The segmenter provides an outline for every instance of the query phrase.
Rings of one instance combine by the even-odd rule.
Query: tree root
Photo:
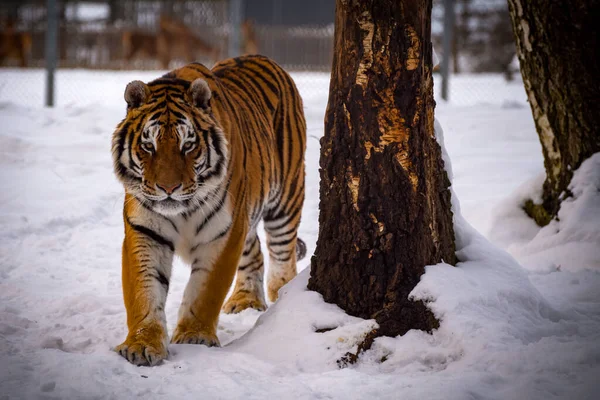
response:
[[[523,208],[527,215],[535,221],[538,226],[542,227],[548,225],[552,219],[551,215],[545,208],[542,204],[536,204],[530,199],[525,202],[525,204]]]
[[[381,336],[378,329],[374,329],[367,334],[361,343],[359,343],[356,353],[348,352],[339,359],[336,362],[339,368],[342,369],[347,367],[357,362],[360,354],[370,349],[374,341],[377,337]]]

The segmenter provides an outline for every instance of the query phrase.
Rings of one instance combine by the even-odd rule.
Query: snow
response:
[[[459,264],[430,266],[411,296],[425,300],[442,324],[432,335],[414,330],[399,338],[379,338],[357,365],[339,370],[337,360],[357,345],[376,322],[352,317],[306,289],[309,262],[318,234],[318,174],[319,144],[327,98],[328,76],[314,73],[293,74],[303,96],[308,123],[307,195],[299,234],[307,243],[309,257],[299,263],[300,275],[282,289],[280,300],[264,313],[249,310],[237,315],[222,315],[218,332],[223,348],[172,344],[169,359],[157,367],[135,367],[110,350],[127,335],[120,285],[120,249],[123,232],[121,215],[123,192],[112,173],[109,136],[124,113],[123,89],[133,79],[151,80],[157,72],[58,71],[57,109],[40,108],[44,74],[40,71],[1,70],[0,75],[0,180],[3,185],[0,200],[0,389],[3,398],[263,398],[492,399],[593,399],[600,388],[600,220],[600,154],[585,162],[576,173],[558,220],[541,229],[526,218],[520,207],[527,197],[539,200],[543,169],[541,150],[521,82],[504,83],[498,76],[452,79],[451,103],[439,102],[436,111],[438,137],[445,142],[445,160],[452,163],[454,217]],[[189,268],[176,260],[166,310],[170,332],[173,328]],[[482,89],[476,92],[468,90],[475,81]]]

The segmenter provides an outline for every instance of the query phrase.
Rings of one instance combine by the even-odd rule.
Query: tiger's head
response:
[[[175,79],[161,79],[147,84],[136,80],[127,85],[124,96],[127,103],[127,116],[118,126],[113,136],[112,150],[115,173],[124,186],[126,191],[139,200],[144,206],[164,215],[176,215],[198,206],[207,199],[212,190],[221,184],[226,174],[228,151],[226,138],[210,107],[211,91],[205,79],[197,79],[190,83]]]

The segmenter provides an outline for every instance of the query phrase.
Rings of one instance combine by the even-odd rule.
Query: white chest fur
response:
[[[185,218],[179,215],[174,221],[177,227],[178,233],[175,242],[175,249],[177,254],[186,262],[192,264],[196,259],[211,257],[213,253],[221,251],[228,235],[232,222],[231,203],[228,195],[222,206],[216,205],[198,208],[195,212]]]

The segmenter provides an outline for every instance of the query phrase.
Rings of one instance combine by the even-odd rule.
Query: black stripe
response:
[[[259,260],[261,259],[257,260],[254,260],[251,262],[247,264],[239,266],[238,269],[240,271],[244,271],[250,267],[254,266],[257,267],[257,268],[250,271],[248,272],[253,272],[257,269],[259,269],[262,265],[263,267],[263,260]]]
[[[255,236],[255,238],[252,243],[250,247],[243,251],[243,254],[242,254],[244,257],[249,255],[252,251],[258,242],[258,241]]]
[[[130,123],[131,122],[126,122],[119,131],[118,136],[119,134],[119,138],[117,148],[117,154],[119,157],[122,155],[127,134],[129,129]]]
[[[257,88],[261,93],[264,101],[270,111],[273,112],[275,109],[275,105],[272,104],[267,94],[264,90],[262,84],[256,80],[259,79],[264,82],[268,85],[270,83],[266,79],[264,75],[262,75],[257,71],[250,69],[246,69],[244,72],[249,75],[252,75],[248,77],[252,82],[256,84]],[[273,95],[278,96],[278,91],[274,91],[276,92],[272,92]]]
[[[128,136],[128,141],[127,139],[128,145],[128,149],[129,163],[128,168],[133,170],[133,166],[135,165],[132,154],[133,148],[133,142],[135,138],[135,131],[139,130],[141,123],[141,121],[139,124],[134,127],[133,132],[129,135]]]
[[[223,192],[223,195],[219,201],[217,207],[212,209],[212,210],[205,218],[197,227],[196,231],[196,235],[198,235],[211,219],[223,208],[228,192],[229,185],[231,181],[229,181]]]
[[[211,168],[210,161],[210,150],[209,135],[209,131],[205,129],[201,130],[202,136],[204,143],[204,145],[206,148],[205,165],[206,163],[207,168]]]
[[[168,293],[169,285],[169,281],[167,278],[161,271],[157,270],[156,269],[157,274],[158,275],[154,276],[165,289]]]
[[[204,75],[208,75],[212,72],[206,66],[198,62],[194,62],[188,65],[189,68],[201,73]],[[203,79],[207,80],[207,84],[208,82],[207,77],[203,77]]]
[[[204,180],[208,180],[214,176],[218,176],[222,174],[224,167],[224,154],[220,146],[222,145],[222,140],[219,134],[215,130],[214,134],[210,134],[211,143],[212,147],[215,152],[219,157],[214,165],[210,165],[211,152],[210,150],[211,146],[207,146],[209,151],[206,152],[206,159],[207,167],[203,173],[198,176]],[[231,164],[232,158],[230,157],[229,161],[229,165]]]
[[[154,121],[158,119],[162,115],[162,111],[163,110],[155,112],[155,113],[151,116],[149,120],[152,121]]]
[[[266,220],[273,221],[279,220],[283,218],[287,215],[285,212],[285,207],[281,206],[285,203],[280,199],[274,208],[270,209],[268,213],[265,217]]]
[[[212,239],[207,243],[209,243],[217,240],[223,237],[228,233],[230,229],[233,224],[231,222],[223,231],[218,234]]]
[[[288,235],[294,233],[296,230],[297,232],[298,226],[300,224],[296,224],[295,226],[291,228],[287,231],[279,234],[270,233],[271,238],[274,239],[278,238],[279,237]]]
[[[274,257],[274,258],[277,262],[282,263],[289,262],[291,260],[291,256],[289,256],[285,258],[278,258]]]
[[[269,250],[270,255],[278,256],[290,253],[294,250],[286,249],[285,250],[275,251]]]
[[[176,110],[171,107],[169,110],[170,114],[172,114],[179,120],[175,122],[181,122],[185,120],[186,119],[184,115],[180,112]],[[173,104],[175,104],[174,102]]]
[[[144,202],[139,201],[136,197],[136,199],[138,204],[139,204],[144,208],[155,213],[163,219],[170,223],[172,227],[176,233],[180,233],[175,223],[169,218],[163,215],[156,213],[153,208],[149,206]]]
[[[247,64],[253,65],[257,67],[260,71],[261,72],[265,73],[271,77],[275,83],[279,83],[280,79],[277,79],[277,76],[273,73],[274,71],[270,69],[266,66],[265,65],[260,63],[255,60],[248,60]],[[272,92],[279,95],[281,93],[280,92],[275,86],[272,82],[265,79],[266,84]]]
[[[248,274],[251,274],[259,270],[265,266],[261,263],[250,270],[245,272]],[[259,282],[262,282],[263,276],[262,278],[262,273],[258,276]]]
[[[190,249],[190,253],[192,253],[201,245],[210,243],[225,236],[229,231],[232,225],[232,223],[230,223],[223,231],[218,234],[213,238],[206,242],[201,242],[195,245]]]
[[[288,245],[295,239],[296,239],[297,234],[294,234],[291,238],[278,241],[273,241],[269,243],[269,245],[270,247],[275,246],[283,246]]]
[[[116,169],[116,174],[125,180],[130,180],[130,181],[139,183],[141,182],[141,178],[137,176],[130,172],[124,164],[119,161],[115,167]]]
[[[183,86],[183,88],[187,90],[190,86],[190,82],[187,81],[182,79],[176,78],[160,78],[148,83],[148,86],[153,87],[154,87],[162,85],[166,85],[170,87],[169,88],[176,85]]]
[[[186,100],[185,96],[183,93],[170,91],[169,93],[169,97],[171,101],[170,104],[171,105],[177,105],[181,110],[182,108],[182,106],[178,103],[173,101],[173,99],[176,99],[187,103]]]
[[[211,140],[210,141],[214,150],[219,157],[222,158],[224,157],[223,148],[222,150],[223,141],[222,134],[221,134],[213,127],[210,131],[208,136],[206,137]]]
[[[205,205],[208,201],[213,199],[220,191],[220,187],[216,187],[208,192],[204,197],[196,199],[192,207],[190,208],[182,215],[186,220],[198,210]],[[184,201],[188,204],[192,201],[190,200],[192,199]]]
[[[149,228],[144,226],[132,223],[128,216],[126,216],[126,221],[134,230],[147,236],[154,240],[156,242],[164,246],[166,246],[172,251],[174,251],[174,245],[171,241]]]
[[[286,218],[285,217],[284,222],[274,227],[269,227],[265,224],[265,229],[268,231],[277,230],[282,228],[288,224],[297,216],[301,209],[299,206],[293,213]],[[266,216],[265,218],[265,222],[274,222],[278,220],[276,219],[269,219],[268,221]]]
[[[246,84],[240,80],[235,76],[229,76],[228,75],[226,79],[242,90],[242,93],[248,94],[249,90],[247,89],[251,89],[252,93],[252,97],[260,98],[262,100],[260,106],[261,109],[266,116],[267,114],[264,105],[272,112],[276,109],[269,99],[267,94],[264,90],[261,84],[255,80],[254,76],[261,76],[259,75],[251,75],[247,72],[255,72],[251,70],[247,69],[242,72],[247,73],[243,77],[247,80]]]
[[[207,244],[212,242],[223,237],[224,236],[228,233],[232,225],[232,223],[230,223],[225,229],[210,240],[206,242],[201,242],[195,245],[190,249],[190,253],[193,253],[199,246],[203,244]]]
[[[285,203],[285,209],[287,214],[289,214],[297,207],[303,208],[302,207],[304,199],[304,193],[303,186],[302,184],[302,188],[296,191],[294,196]],[[292,194],[294,192],[289,192],[288,196]],[[295,186],[294,190],[298,189]]]

